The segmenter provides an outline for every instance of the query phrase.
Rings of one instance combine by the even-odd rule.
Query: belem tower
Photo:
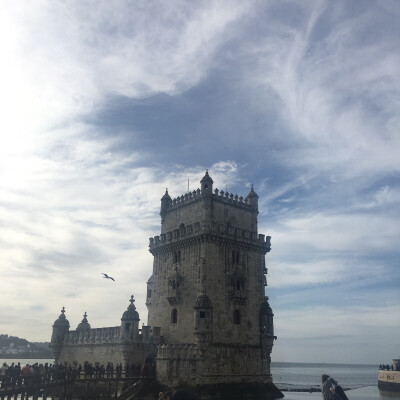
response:
[[[207,171],[200,183],[201,188],[173,199],[169,196],[168,189],[161,199],[161,234],[150,239],[149,250],[154,257],[153,272],[147,283],[147,293],[148,323],[139,328],[139,318],[132,295],[128,308],[123,312],[120,326],[93,329],[88,322],[86,312],[82,321],[75,330],[71,330],[63,308],[61,315],[53,324],[51,346],[56,362],[83,363],[87,361],[94,363],[151,364],[156,365],[156,378],[159,383],[172,387],[224,384],[272,384],[270,369],[271,355],[274,339],[273,314],[265,292],[267,286],[265,256],[270,250],[270,237],[258,233],[258,196],[252,187],[246,198],[213,188],[213,181]]]

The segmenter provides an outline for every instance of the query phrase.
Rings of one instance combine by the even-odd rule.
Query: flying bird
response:
[[[101,273],[103,274],[105,279],[112,279],[110,280],[115,281],[115,279],[113,277],[109,276],[105,273]]]

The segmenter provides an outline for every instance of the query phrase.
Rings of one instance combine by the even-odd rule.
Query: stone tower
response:
[[[158,346],[157,359],[157,380],[173,387],[184,385],[247,384],[271,384],[270,365],[270,355],[274,340],[273,315],[265,293],[266,279],[265,254],[270,251],[270,238],[258,233],[257,223],[258,209],[258,197],[252,187],[246,198],[213,188],[213,181],[207,172],[200,182],[201,188],[172,200],[167,191],[161,200],[161,234],[150,239],[150,251],[154,257],[153,272],[147,284],[148,325],[161,328],[162,344]]]

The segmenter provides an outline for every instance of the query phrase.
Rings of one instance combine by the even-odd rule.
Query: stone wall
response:
[[[378,384],[379,388],[390,390],[399,391],[400,393],[400,371],[392,371],[380,370],[378,376]]]
[[[118,363],[127,364],[141,364],[150,359],[154,362],[157,352],[157,346],[161,340],[159,328],[155,328],[155,335],[152,334],[150,327],[143,327],[144,332],[138,333],[134,340],[123,340],[120,334],[120,326],[112,327],[70,331],[65,333],[61,343],[52,343],[53,351],[60,351],[57,362],[78,363],[82,364],[85,362],[105,364],[112,363],[115,365]]]
[[[94,364],[98,362],[98,363],[106,365],[109,363],[117,364],[123,362],[122,347],[121,343],[103,343],[81,344],[78,343],[74,344],[70,343],[68,344],[64,344],[61,351],[59,362],[75,363],[75,362],[83,364],[86,361]]]

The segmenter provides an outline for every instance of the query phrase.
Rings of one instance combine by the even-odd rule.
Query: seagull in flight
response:
[[[112,279],[110,280],[115,281],[115,279],[113,277],[109,276],[105,273],[101,273],[103,274],[105,279]]]

